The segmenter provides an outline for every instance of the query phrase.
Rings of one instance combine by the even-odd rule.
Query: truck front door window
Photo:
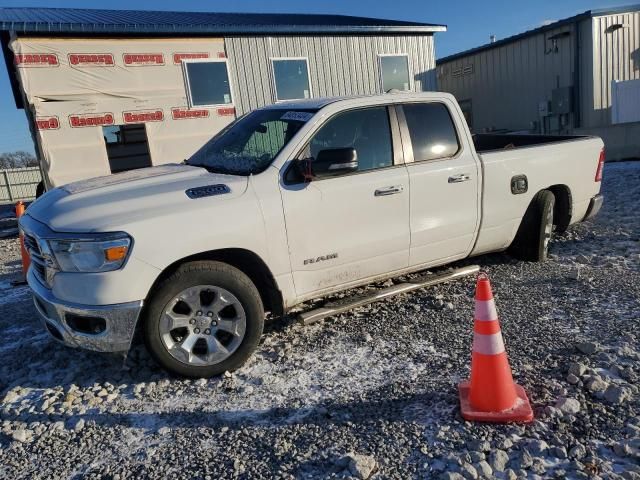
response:
[[[386,106],[349,111],[340,114],[331,119],[316,132],[309,144],[306,154],[314,160],[321,150],[329,149],[352,148],[356,150],[358,161],[358,171],[363,171],[393,166],[393,153],[389,119]]]

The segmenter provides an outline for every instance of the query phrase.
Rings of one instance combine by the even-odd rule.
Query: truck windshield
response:
[[[237,175],[249,175],[259,173],[266,169],[282,149],[309,119],[315,114],[317,110],[311,110],[264,109],[254,111],[236,120],[209,141],[185,162],[189,165],[203,167],[213,172]]]

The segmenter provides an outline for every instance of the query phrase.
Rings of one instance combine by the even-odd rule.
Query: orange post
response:
[[[22,264],[22,268],[23,274],[26,279],[27,272],[30,265],[30,258],[28,253],[25,247],[23,235],[24,234],[20,233],[19,238],[20,246],[21,250]],[[16,219],[18,219],[24,214],[25,210],[25,206],[23,202],[19,201],[16,205],[15,210],[16,215]]]
[[[517,422],[532,422],[533,413],[525,391],[522,387],[514,383],[504,344],[493,296],[488,276],[482,272],[477,279],[475,302],[474,331],[470,381],[459,383],[459,393],[462,415],[466,420],[498,423]]]

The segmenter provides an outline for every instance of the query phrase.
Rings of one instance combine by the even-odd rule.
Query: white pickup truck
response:
[[[599,193],[604,159],[603,142],[597,137],[555,137],[516,135],[471,135],[454,97],[443,93],[397,93],[364,97],[318,99],[281,103],[251,112],[232,123],[182,164],[165,165],[74,183],[51,190],[30,206],[20,223],[32,261],[28,276],[39,315],[52,336],[68,345],[102,351],[128,351],[134,332],[141,332],[152,355],[163,367],[179,375],[206,377],[239,367],[258,345],[267,311],[279,316],[304,301],[363,284],[445,264],[466,257],[508,249],[523,260],[544,261],[553,227],[560,231],[597,213],[603,200]]]

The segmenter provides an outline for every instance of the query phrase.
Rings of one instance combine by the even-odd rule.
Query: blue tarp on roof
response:
[[[427,33],[446,30],[446,26],[442,25],[339,15],[307,14],[182,12],[87,9],[53,8],[0,8],[0,31],[13,31],[19,33],[114,33],[127,34],[134,33],[183,35],[188,34],[264,34],[331,33]]]

